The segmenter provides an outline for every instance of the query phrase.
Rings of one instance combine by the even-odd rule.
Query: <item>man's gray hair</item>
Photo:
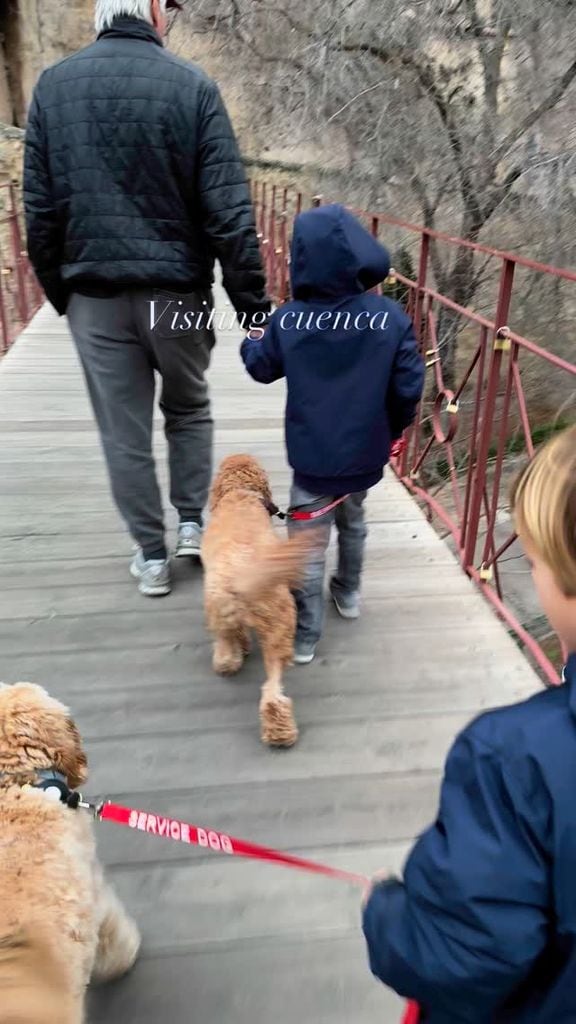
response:
[[[136,18],[151,22],[151,0],[96,0],[95,17],[95,26],[98,34],[112,25],[115,18],[122,17],[129,17]],[[161,9],[165,11],[166,0],[160,0]]]

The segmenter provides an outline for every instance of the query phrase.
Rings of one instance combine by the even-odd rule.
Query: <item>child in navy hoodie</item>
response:
[[[406,864],[403,882],[392,880],[375,883],[364,909],[364,928],[373,973],[397,992],[419,1003],[422,1024],[575,1024],[576,1012],[576,426],[546,445],[521,476],[512,495],[516,523],[544,612],[570,654],[564,673],[564,685],[550,688],[521,703],[482,715],[459,736],[448,758],[437,819],[416,844]]]
[[[344,207],[330,204],[301,214],[295,220],[291,253],[292,300],[275,312],[266,330],[249,333],[240,350],[247,370],[254,379],[266,384],[287,377],[286,440],[289,462],[294,472],[290,509],[321,511],[341,499],[346,499],[315,520],[290,523],[290,530],[316,529],[319,541],[317,552],[308,567],[303,585],[296,595],[298,614],[295,659],[300,665],[312,662],[323,626],[325,554],[334,520],[339,535],[339,564],[330,588],[337,609],[344,619],[358,619],[360,586],[366,534],[363,505],[368,489],[381,480],[393,444],[412,422],[422,393],[424,370],[410,319],[396,303],[371,291],[389,275],[389,254]]]

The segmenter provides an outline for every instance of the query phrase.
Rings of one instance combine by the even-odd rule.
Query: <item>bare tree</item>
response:
[[[569,172],[576,147],[576,134],[573,128],[576,103],[576,4],[569,0],[437,0],[319,0],[313,5],[307,0],[191,0],[191,30],[215,32],[246,79],[265,73],[265,83],[253,88],[263,130],[296,138],[307,130],[319,138],[337,128],[354,156],[355,169],[377,183],[400,177],[427,227],[447,229],[474,243],[519,201],[552,212],[574,199]],[[462,306],[471,302],[478,284],[473,250],[462,247],[448,254],[442,246],[433,245],[431,255],[437,286]],[[458,326],[454,317],[445,316],[440,325],[445,375],[449,383],[454,374]],[[557,215],[550,231],[558,235]]]

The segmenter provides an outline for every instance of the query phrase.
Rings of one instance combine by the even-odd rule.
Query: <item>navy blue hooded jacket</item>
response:
[[[265,384],[287,377],[286,439],[289,462],[295,473],[295,483],[314,494],[335,496],[365,490],[380,481],[390,453],[391,441],[400,437],[413,420],[423,385],[424,371],[410,320],[397,303],[368,291],[386,278],[390,265],[388,253],[343,206],[329,205],[305,212],[295,219],[291,256],[292,301],[275,312],[262,340],[247,337],[242,346],[242,358],[251,377]]]
[[[482,715],[459,737],[448,758],[438,819],[417,843],[405,867],[404,883],[385,882],[374,890],[364,913],[364,927],[373,973],[402,995],[420,1002],[426,1024],[575,1024],[576,1013],[576,657],[572,655],[565,670],[566,685],[544,692],[521,704]]]

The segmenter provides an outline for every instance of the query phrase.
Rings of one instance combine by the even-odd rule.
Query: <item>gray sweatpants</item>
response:
[[[147,555],[164,548],[164,522],[162,501],[152,450],[155,373],[159,374],[162,382],[160,402],[169,450],[170,498],[182,521],[199,517],[206,503],[211,478],[213,426],[206,375],[215,338],[207,322],[206,310],[213,307],[209,290],[183,296],[164,289],[130,288],[111,298],[94,298],[75,293],[70,298],[67,314],[86,380],[105,455],[115,502],[133,537]],[[182,316],[174,329],[172,310],[205,312],[202,328],[181,330]],[[156,300],[156,327],[151,326],[151,300]]]
[[[365,491],[349,496],[346,501],[318,520],[306,521],[288,521],[288,530],[291,536],[303,530],[314,530],[318,541],[313,558],[308,561],[302,583],[294,595],[298,611],[297,642],[314,645],[320,640],[324,619],[324,582],[326,555],[330,540],[332,525],[336,525],[338,536],[338,567],[330,585],[333,593],[357,593],[360,588],[367,532],[364,511],[364,503],[367,495]],[[317,502],[321,499],[293,483],[290,496],[290,508],[303,508]],[[332,496],[325,496],[322,500],[326,505],[334,500]]]

